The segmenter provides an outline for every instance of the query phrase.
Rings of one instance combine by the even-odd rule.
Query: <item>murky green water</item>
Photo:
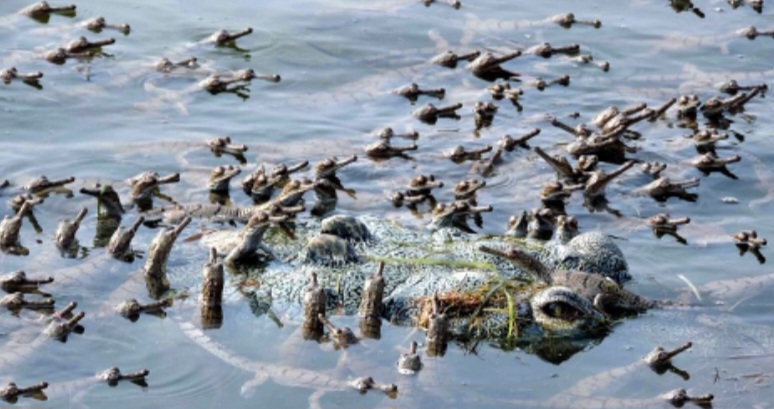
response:
[[[707,15],[702,20],[690,12],[675,13],[664,1],[584,2],[465,2],[461,11],[438,5],[428,8],[409,0],[358,2],[146,2],[80,1],[76,18],[53,16],[47,25],[14,14],[27,4],[24,0],[7,0],[0,7],[0,66],[45,73],[39,91],[15,81],[0,91],[0,175],[18,187],[38,175],[77,177],[76,189],[98,181],[113,183],[125,199],[129,197],[125,180],[143,171],[181,172],[182,182],[164,189],[179,202],[207,201],[206,178],[213,166],[235,162],[229,157],[214,158],[202,142],[223,134],[249,146],[247,173],[261,163],[318,161],[327,156],[360,154],[359,162],[340,173],[343,183],[357,191],[357,199],[341,198],[339,212],[389,215],[419,228],[429,217],[394,209],[384,198],[419,173],[433,173],[449,186],[471,175],[471,163],[454,164],[441,154],[453,146],[480,147],[539,126],[543,131],[533,142],[554,154],[571,139],[544,119],[546,112],[572,123],[588,122],[601,108],[645,102],[653,106],[687,91],[705,98],[718,94],[713,85],[731,77],[745,84],[771,81],[772,39],[749,40],[728,35],[750,24],[768,30],[773,12],[754,13],[748,6],[733,11],[724,1],[697,2]],[[423,332],[385,325],[381,340],[364,342],[342,354],[328,346],[299,342],[294,324],[280,328],[265,316],[254,318],[247,299],[231,296],[222,327],[207,334],[249,359],[326,371],[341,379],[365,374],[399,385],[400,393],[394,401],[376,392],[361,396],[350,390],[323,394],[321,407],[535,407],[526,400],[546,400],[586,377],[635,362],[657,345],[672,347],[691,339],[696,346],[675,363],[692,375],[687,381],[668,373],[660,377],[645,368],[617,377],[585,399],[572,395],[572,407],[604,407],[590,398],[647,399],[677,387],[716,395],[716,407],[771,407],[770,366],[773,342],[771,290],[766,288],[729,300],[724,307],[656,311],[617,323],[607,337],[557,366],[525,352],[495,343],[451,347],[445,358],[429,360],[418,378],[400,378],[393,364],[412,339],[422,341]],[[197,319],[195,297],[174,306],[165,320],[147,316],[132,324],[112,313],[104,303],[109,294],[141,266],[98,261],[102,249],[94,249],[86,259],[61,260],[51,240],[58,219],[87,206],[90,212],[77,237],[90,248],[96,222],[94,200],[77,194],[73,198],[51,197],[35,211],[45,231],[38,235],[26,224],[21,238],[30,251],[29,257],[0,256],[0,270],[60,274],[66,268],[89,271],[75,280],[51,287],[59,306],[75,299],[87,314],[84,333],[63,344],[52,341],[0,377],[23,384],[45,380],[52,384],[47,403],[24,399],[15,406],[30,407],[305,407],[314,389],[269,381],[254,387],[243,387],[255,375],[226,364],[183,336],[177,323]],[[742,155],[742,162],[731,166],[739,181],[716,174],[701,178],[698,203],[672,201],[662,204],[631,193],[649,180],[633,170],[608,189],[608,199],[624,216],[587,212],[576,196],[568,207],[584,230],[600,229],[618,236],[636,281],[631,288],[653,298],[673,297],[687,287],[676,275],[683,274],[697,285],[715,280],[768,274],[771,270],[748,255],[740,258],[728,235],[754,227],[762,237],[772,237],[771,219],[773,110],[768,98],[757,98],[747,105],[747,118],[735,115],[731,128],[746,138],[721,142],[720,156]],[[461,68],[452,71],[425,63],[444,49],[505,51],[547,41],[557,46],[578,42],[584,51],[612,64],[608,74],[560,56],[548,59],[526,55],[506,65],[526,78],[571,75],[571,86],[538,91],[524,84],[523,113],[503,102],[492,126],[474,134],[471,108],[476,100],[489,101],[485,83]],[[478,200],[496,209],[485,217],[484,231],[501,233],[510,215],[539,205],[538,189],[554,175],[534,153],[519,150],[506,154]],[[670,177],[681,178],[700,175],[688,162],[697,153],[671,110],[668,119],[633,127],[643,133],[635,159],[666,161]],[[194,54],[206,71],[247,69],[283,75],[279,85],[256,81],[249,87],[249,98],[191,90],[205,75],[162,75],[151,67],[162,56],[177,60]],[[413,81],[424,87],[446,87],[448,103],[463,102],[460,121],[441,119],[436,126],[423,125],[409,115],[414,107],[389,91]],[[374,162],[362,156],[362,147],[375,141],[372,131],[385,126],[416,130],[422,135],[413,158]],[[53,66],[35,56],[79,36],[118,39],[102,58]],[[133,385],[72,387],[62,383],[90,376],[112,365],[128,371],[150,368],[147,389]],[[33,312],[16,317],[0,315],[2,354],[8,356],[37,335]],[[660,211],[693,219],[682,231],[689,245],[654,238],[644,220]],[[196,244],[178,244],[171,255],[170,277],[198,275],[206,252]],[[569,30],[550,24],[519,24],[517,29],[500,29],[484,20],[537,22],[569,10],[579,18],[601,18],[603,28],[575,27]],[[199,42],[218,29],[235,30],[252,26],[256,32],[238,41],[239,48],[216,48]],[[99,15],[133,27],[129,36],[109,31],[95,35],[75,26],[79,21]],[[135,241],[144,250],[155,232],[143,228]],[[233,188],[233,201],[245,205],[250,200]],[[443,202],[453,197],[447,189],[437,196]],[[724,204],[725,196],[737,197],[739,204]],[[356,325],[354,319],[342,317],[336,321]],[[8,199],[17,187],[2,192]]]

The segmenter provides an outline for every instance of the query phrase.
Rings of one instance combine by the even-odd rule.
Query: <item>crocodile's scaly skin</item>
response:
[[[149,220],[157,219],[163,219],[166,223],[175,224],[187,216],[197,219],[205,219],[224,222],[231,221],[246,223],[249,219],[259,208],[258,206],[254,207],[231,207],[215,204],[189,204],[180,206],[158,208],[147,212],[143,215]]]
[[[564,234],[561,227],[557,231],[557,237],[545,245],[551,253],[551,259],[557,262],[553,267],[571,270],[577,270],[601,275],[607,277],[620,284],[630,280],[631,276],[628,271],[628,264],[622,252],[609,235],[599,231],[592,231],[577,235]]]
[[[527,250],[541,261],[548,264],[558,264],[552,252],[540,242],[496,236],[467,235],[449,227],[432,233],[412,231],[392,221],[370,217],[357,218],[368,230],[367,240],[361,243],[349,242],[347,246],[357,252],[360,262],[355,262],[350,258],[333,258],[333,263],[308,256],[309,249],[304,247],[304,242],[318,244],[321,224],[318,220],[303,220],[296,223],[296,241],[288,241],[277,234],[268,234],[265,241],[279,260],[291,260],[290,262],[272,261],[261,269],[259,278],[262,289],[269,289],[275,308],[287,310],[290,317],[300,317],[302,300],[312,272],[316,273],[320,286],[326,289],[328,310],[335,308],[347,314],[357,314],[365,281],[377,270],[379,261],[385,261],[384,317],[395,323],[403,325],[416,325],[418,313],[427,297],[435,293],[444,294],[456,293],[474,295],[483,293],[497,283],[517,279],[526,280],[530,276],[509,261],[479,251],[478,246],[483,245],[498,248],[515,245]],[[233,230],[208,236],[204,240],[205,245],[217,248],[219,252],[225,253],[239,241]],[[483,319],[487,328],[507,328],[507,313],[487,313]],[[453,332],[462,332],[469,323],[465,316],[453,322]],[[532,292],[516,290],[514,294],[518,302],[526,302]],[[530,312],[522,304],[517,311],[523,317]],[[585,254],[578,257],[583,262]]]

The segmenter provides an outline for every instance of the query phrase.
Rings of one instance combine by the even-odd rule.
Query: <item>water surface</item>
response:
[[[484,1],[465,3],[460,10],[401,0],[363,2],[217,2],[80,1],[76,18],[52,16],[47,25],[15,14],[26,2],[9,0],[0,7],[1,66],[46,73],[39,90],[14,82],[0,92],[0,175],[15,185],[2,193],[7,199],[34,176],[76,176],[75,189],[97,182],[112,183],[126,200],[126,180],[142,171],[181,172],[182,181],[163,190],[180,202],[207,202],[206,177],[214,166],[236,162],[231,157],[216,157],[204,148],[204,140],[224,134],[250,147],[243,175],[262,163],[316,162],[327,156],[358,154],[361,160],[339,174],[346,186],[357,190],[357,199],[341,198],[338,213],[376,213],[422,229],[429,216],[395,209],[384,199],[418,174],[435,174],[448,186],[472,175],[470,163],[454,164],[441,154],[456,145],[480,147],[539,126],[543,131],[532,143],[558,155],[572,137],[550,126],[544,116],[549,113],[573,124],[587,122],[608,105],[656,104],[688,92],[707,98],[719,94],[714,85],[732,77],[746,84],[771,80],[771,39],[749,40],[728,35],[750,24],[766,30],[773,13],[755,14],[748,6],[733,10],[723,1],[702,2],[704,20],[687,11],[678,14],[663,1],[512,2]],[[611,380],[605,387],[589,392],[591,398],[649,399],[674,387],[715,394],[718,407],[769,407],[772,400],[768,364],[772,351],[771,290],[765,288],[715,306],[710,298],[700,309],[654,311],[615,324],[609,334],[558,365],[497,341],[451,346],[444,359],[427,359],[425,370],[416,378],[400,378],[393,365],[410,340],[422,341],[422,331],[385,325],[380,341],[371,340],[342,353],[327,345],[299,342],[294,323],[279,327],[266,316],[254,317],[247,300],[235,294],[232,287],[222,327],[207,334],[248,359],[325,371],[343,379],[366,374],[401,387],[397,399],[348,391],[325,393],[318,403],[323,407],[528,407],[561,393],[581,379],[637,361],[657,345],[673,347],[691,339],[696,346],[675,362],[692,376],[686,381],[671,374],[658,376],[644,367]],[[220,361],[184,336],[177,323],[197,320],[195,297],[175,305],[166,320],[147,316],[132,324],[111,313],[103,300],[141,266],[95,261],[102,249],[91,249],[86,259],[62,260],[51,241],[58,220],[88,206],[90,213],[77,237],[90,248],[96,224],[94,200],[79,195],[51,197],[35,211],[45,231],[37,234],[26,224],[21,237],[30,250],[29,257],[0,256],[2,272],[54,273],[68,268],[84,270],[78,280],[51,288],[60,306],[74,299],[87,314],[85,334],[72,336],[66,344],[51,342],[1,376],[21,385],[42,380],[60,386],[46,403],[23,399],[18,407],[256,407],[298,408],[309,405],[310,388],[273,383],[244,388],[254,375]],[[721,142],[720,156],[742,155],[742,162],[731,166],[739,181],[716,174],[701,178],[698,201],[659,203],[632,193],[649,180],[634,169],[608,188],[609,201],[624,217],[588,212],[575,196],[568,207],[584,230],[598,229],[616,235],[636,280],[630,288],[652,298],[669,298],[688,290],[678,273],[699,285],[715,280],[768,274],[771,270],[748,255],[740,258],[728,235],[754,227],[762,237],[772,237],[772,106],[767,98],[755,98],[730,126],[745,137]],[[426,64],[438,51],[479,49],[502,52],[547,41],[556,46],[579,42],[583,52],[611,63],[610,73],[579,65],[562,56],[546,59],[526,55],[506,65],[524,74],[523,112],[503,102],[492,126],[474,133],[471,107],[477,101],[489,101],[485,83],[462,68],[451,70]],[[507,153],[478,199],[496,209],[485,217],[484,233],[501,233],[509,216],[539,205],[538,189],[554,177],[548,166],[529,150]],[[666,119],[633,127],[643,134],[633,159],[666,161],[671,178],[702,176],[687,162],[697,154],[671,109]],[[196,55],[205,72],[247,69],[283,75],[279,84],[254,81],[245,100],[233,94],[211,95],[194,87],[206,74],[161,75],[151,65],[163,56],[174,60]],[[424,87],[446,87],[447,99],[436,104],[463,102],[460,121],[442,119],[433,127],[410,117],[415,107],[390,91],[413,81]],[[419,148],[409,160],[369,161],[361,149],[376,140],[372,132],[385,126],[419,131]],[[78,36],[118,39],[103,58],[55,66],[35,57]],[[62,383],[92,375],[112,365],[126,370],[151,369],[147,389],[128,384],[71,389]],[[170,276],[186,282],[198,275],[206,254],[196,243],[178,244],[171,255]],[[16,318],[5,313],[0,328],[3,354],[13,354],[15,342],[28,342],[37,335],[32,312]],[[681,232],[689,244],[653,237],[644,220],[660,211],[693,219]],[[555,14],[569,11],[604,22],[601,29],[536,24]],[[238,48],[215,47],[200,42],[217,29],[237,30],[249,26],[256,32],[238,41]],[[129,35],[108,31],[96,35],[77,27],[77,22],[97,16],[133,26]],[[536,77],[550,78],[570,74],[572,85],[539,92],[525,84]],[[498,29],[498,24],[477,24],[478,20],[525,21],[515,29]],[[135,245],[144,250],[156,232],[142,228]],[[603,405],[575,397],[573,407],[594,408]],[[232,200],[246,206],[249,199],[233,188]],[[448,188],[437,195],[440,201],[452,200]],[[723,203],[726,196],[736,197],[738,204]],[[357,325],[350,316],[335,321]]]

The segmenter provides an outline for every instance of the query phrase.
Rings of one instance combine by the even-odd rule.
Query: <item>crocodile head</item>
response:
[[[70,177],[57,180],[50,180],[45,176],[40,176],[27,184],[23,186],[24,189],[36,194],[43,194],[47,191],[57,188],[62,187],[67,184],[72,182],[76,179],[74,177]]]
[[[115,258],[127,261],[132,261],[134,255],[131,250],[131,242],[140,226],[146,219],[141,215],[129,228],[118,228],[112,235],[108,244],[108,253]]]
[[[234,33],[230,33],[223,29],[217,31],[208,37],[208,41],[220,46],[225,45],[231,43],[237,39],[252,33],[253,29],[249,27]]]
[[[526,211],[522,211],[519,215],[513,215],[509,218],[508,222],[508,226],[506,234],[507,235],[515,237],[522,238],[526,237],[528,233],[529,218]]]
[[[498,57],[491,53],[487,52],[480,55],[467,65],[467,69],[471,71],[474,75],[488,81],[493,81],[497,79],[508,79],[513,77],[517,77],[521,74],[501,68],[501,64],[522,55],[520,51],[514,52]]]
[[[68,53],[78,53],[89,52],[93,50],[97,50],[104,46],[114,44],[116,39],[110,38],[104,40],[90,41],[82,36],[78,38],[67,43],[63,48]]]
[[[29,279],[24,271],[17,271],[1,276],[0,277],[0,288],[7,292],[36,292],[41,285],[50,283],[54,281],[53,277],[47,277],[40,279]]]
[[[138,316],[142,311],[142,307],[140,303],[135,299],[129,299],[117,305],[115,309],[118,313],[124,317],[134,317]]]
[[[73,4],[60,6],[51,6],[47,1],[42,1],[24,8],[19,13],[30,17],[40,22],[45,23],[49,22],[50,15],[55,13],[70,16],[75,16],[76,5]]]
[[[283,180],[281,177],[277,177],[267,176],[263,174],[258,174],[253,181],[250,192],[252,197],[257,200],[266,201],[270,199],[275,187],[279,186]]]
[[[158,188],[162,184],[179,182],[180,178],[179,173],[174,173],[162,178],[157,172],[149,171],[140,174],[129,180],[129,183],[131,187],[131,195],[134,200],[145,200],[150,198],[151,196]]]
[[[100,216],[105,216],[120,219],[125,211],[121,204],[121,202],[118,194],[111,185],[101,185],[97,184],[92,188],[81,188],[80,193],[97,198],[98,202],[98,209],[100,209]]]
[[[83,311],[74,315],[70,318],[66,318],[60,314],[54,314],[53,319],[45,329],[44,334],[54,339],[56,339],[62,342],[66,342],[67,338],[71,332],[74,332],[78,326],[78,322],[84,318],[85,314]]]
[[[322,183],[322,181],[318,181],[314,182],[305,178],[298,180],[294,180],[286,184],[279,196],[275,199],[274,203],[287,207],[293,207],[300,203],[305,193],[314,189]]]
[[[240,174],[242,172],[239,168],[232,165],[226,166],[218,166],[211,172],[208,184],[209,189],[211,192],[226,193],[229,189],[229,184],[232,178]]]
[[[468,218],[478,218],[482,212],[490,212],[493,210],[492,206],[474,206],[467,202],[458,200],[450,204],[438,204],[433,211],[432,219],[429,225],[429,229],[434,230],[447,227],[454,227],[466,233],[474,233],[474,231],[467,223]]]
[[[33,205],[29,202],[25,202],[13,217],[6,215],[0,223],[0,247],[13,251],[14,248],[22,249],[19,245],[19,235],[22,224],[23,217],[31,211]]]
[[[694,178],[681,181],[674,181],[667,177],[663,176],[642,187],[641,190],[658,201],[665,201],[671,197],[677,197],[683,200],[694,202],[698,199],[698,195],[694,193],[689,193],[685,188],[699,186],[699,178]]]
[[[416,341],[412,341],[408,352],[401,354],[397,365],[399,373],[407,375],[412,375],[418,371],[422,368],[422,363],[421,358],[419,354],[417,354],[417,345]]]
[[[556,223],[556,229],[554,234],[554,238],[558,243],[565,244],[569,242],[573,238],[577,236],[579,231],[578,223],[577,219],[571,216],[563,216],[561,215],[556,218],[555,225]]]
[[[314,168],[315,176],[317,179],[335,176],[336,172],[345,166],[346,166],[357,161],[357,155],[353,155],[351,156],[340,160],[336,157],[329,157],[316,164]]]
[[[411,179],[407,192],[410,195],[426,195],[431,194],[432,189],[436,188],[440,188],[445,185],[441,182],[436,180],[434,175],[419,175]]]
[[[60,249],[68,249],[77,243],[75,236],[79,228],[82,221],[87,213],[87,209],[83,208],[78,214],[74,220],[66,219],[61,220],[55,235],[55,242]]]
[[[120,380],[129,380],[140,385],[145,384],[144,379],[149,373],[148,369],[144,369],[136,372],[124,374],[116,367],[112,367],[97,375],[97,379],[106,383],[111,386],[116,386]]]
[[[177,225],[173,228],[159,231],[148,248],[145,263],[142,270],[150,296],[158,300],[169,288],[169,282],[166,276],[166,266],[169,255],[176,240],[185,228],[193,220],[189,217],[186,217]]]
[[[486,182],[475,179],[469,179],[458,182],[454,189],[455,200],[465,200],[470,198],[474,196],[478,190],[486,186]]]

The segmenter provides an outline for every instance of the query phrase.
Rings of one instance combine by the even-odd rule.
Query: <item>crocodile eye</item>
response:
[[[583,317],[582,312],[568,303],[560,301],[554,301],[556,302],[551,302],[541,307],[542,312],[549,317],[566,321],[574,321]]]

